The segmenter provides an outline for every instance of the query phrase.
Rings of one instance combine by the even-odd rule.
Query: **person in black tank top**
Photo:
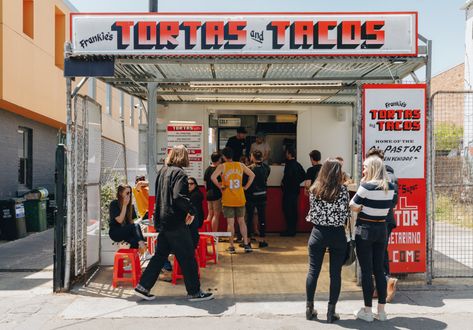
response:
[[[259,248],[267,247],[268,243],[265,241],[266,213],[266,202],[267,182],[270,172],[270,167],[263,162],[263,155],[261,151],[256,150],[251,153],[251,161],[254,163],[249,167],[255,174],[255,178],[250,188],[246,191],[247,195],[247,201],[246,206],[248,234],[250,237],[254,232],[253,217],[255,209],[257,209],[259,226],[259,235],[262,239],[259,243]]]
[[[206,170],[204,176],[204,180],[206,183],[206,196],[208,208],[208,213],[207,220],[211,222],[212,230],[214,232],[218,231],[219,223],[219,219],[222,208],[221,200],[222,194],[219,188],[212,182],[211,177],[217,167],[217,166],[221,164],[221,154],[215,151],[211,156],[211,164]],[[221,181],[220,176],[217,180]]]

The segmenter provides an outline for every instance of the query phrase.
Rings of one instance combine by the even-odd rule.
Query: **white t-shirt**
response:
[[[251,145],[250,152],[257,150],[258,150],[262,152],[264,158],[265,154],[265,153],[269,153],[271,150],[271,149],[268,143],[264,142],[260,143],[262,144],[258,144],[255,142]]]

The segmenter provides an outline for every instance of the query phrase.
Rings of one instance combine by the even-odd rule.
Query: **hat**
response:
[[[265,133],[261,131],[260,131],[256,133],[256,137],[264,138],[265,137]]]
[[[240,133],[247,134],[247,132],[245,128],[246,127],[238,127],[237,129],[237,133]]]

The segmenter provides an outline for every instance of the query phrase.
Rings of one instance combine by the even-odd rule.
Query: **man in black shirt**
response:
[[[244,127],[240,127],[238,128],[237,129],[237,135],[229,138],[226,144],[226,147],[228,147],[232,149],[233,153],[233,161],[240,161],[241,156],[244,155],[246,148],[246,140],[245,140],[247,132],[245,128]]]
[[[315,181],[322,166],[321,161],[321,155],[320,151],[316,150],[312,150],[309,154],[312,166],[307,171],[305,180],[304,184],[305,188],[305,190],[307,193],[310,187]]]
[[[286,161],[283,178],[281,183],[283,195],[282,201],[283,211],[287,224],[287,228],[285,232],[281,233],[281,236],[295,236],[298,216],[298,199],[300,188],[300,184],[305,180],[305,172],[301,164],[297,162],[295,158],[296,154],[294,147],[289,146],[286,151]]]

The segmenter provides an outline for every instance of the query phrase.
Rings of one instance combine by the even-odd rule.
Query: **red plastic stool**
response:
[[[178,279],[183,279],[184,277],[180,266],[177,260],[176,256],[174,256],[173,266],[172,275],[172,284],[175,285]],[[196,249],[195,252],[195,256],[197,265],[198,273],[198,277],[200,278],[199,255]]]
[[[113,287],[116,288],[118,282],[132,283],[133,287],[137,285],[141,277],[142,273],[138,249],[120,249],[115,253],[114,264],[114,268],[112,284]],[[131,270],[124,270],[124,262],[125,258],[129,260],[131,264]],[[131,277],[125,277],[124,274],[131,274]]]
[[[155,251],[156,237],[147,237],[147,245],[148,251],[150,254],[154,254]],[[150,233],[156,233],[156,231],[154,225],[148,225],[147,228],[147,232]]]
[[[202,225],[199,229],[199,232],[212,232],[212,230],[211,221],[209,220],[204,220],[203,224]]]
[[[200,235],[199,243],[198,247],[200,258],[200,263],[201,267],[205,268],[206,266],[207,261],[213,261],[215,265],[216,263],[217,265],[217,254],[215,244],[214,237],[209,235]],[[208,247],[208,243],[210,242],[211,247],[211,251],[209,253]]]

